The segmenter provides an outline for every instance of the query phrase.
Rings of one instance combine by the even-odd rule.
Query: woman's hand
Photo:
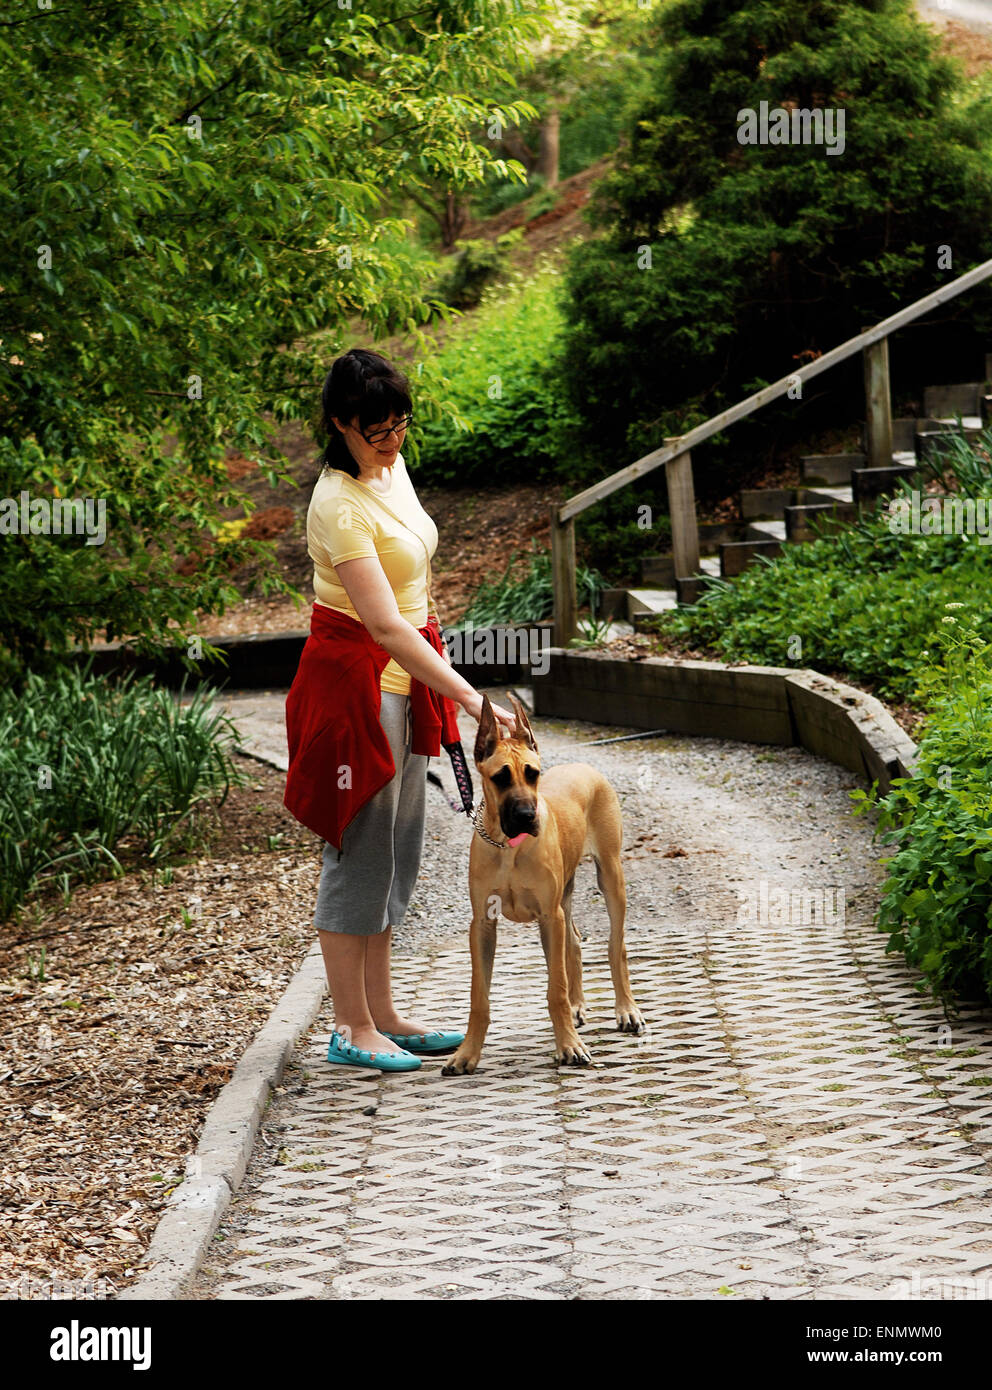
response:
[[[477,691],[473,690],[461,703],[463,708],[476,720],[480,722],[483,709],[483,696]],[[514,713],[495,703],[490,702],[494,714],[499,724],[503,725],[512,734],[516,728],[516,717]]]

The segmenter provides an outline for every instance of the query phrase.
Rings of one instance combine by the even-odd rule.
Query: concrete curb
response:
[[[232,1076],[209,1110],[196,1152],[187,1162],[186,1176],[171,1195],[142,1262],[143,1270],[136,1282],[120,1292],[117,1300],[178,1300],[184,1298],[186,1286],[199,1269],[226,1208],[244,1177],[271,1090],[278,1083],[299,1038],[310,1027],[320,1010],[327,988],[320,944],[316,941],[258,1034],[241,1057]]]
[[[647,729],[664,728],[669,732],[788,746],[796,744],[845,767],[887,792],[894,778],[909,776],[916,760],[916,745],[877,698],[809,669],[777,668],[653,657],[634,662],[552,647],[546,675],[531,674],[536,715],[575,719]]]
[[[308,628],[278,633],[251,633],[205,638],[224,655],[215,665],[202,661],[194,671],[186,671],[175,650],[140,656],[130,646],[120,641],[73,649],[70,659],[80,664],[92,659],[92,673],[101,676],[119,676],[129,672],[137,676],[153,675],[157,683],[175,689],[185,681],[190,690],[200,684],[223,685],[233,690],[288,689],[293,682],[309,632]],[[452,632],[451,662],[454,669],[474,684],[502,685],[526,680],[535,650],[543,651],[552,626],[549,621],[520,626],[508,625],[475,628],[467,633]]]

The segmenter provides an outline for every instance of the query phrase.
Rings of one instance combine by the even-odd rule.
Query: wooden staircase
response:
[[[992,354],[986,357],[986,381],[926,387],[921,418],[892,419],[892,453],[889,465],[869,467],[866,452],[803,456],[800,462],[800,484],[793,488],[745,489],[739,493],[739,518],[731,523],[699,523],[699,574],[689,579],[677,579],[673,554],[652,555],[642,560],[640,588],[606,590],[603,599],[603,616],[637,627],[644,618],[683,603],[693,603],[706,586],[701,576],[738,577],[758,556],[775,557],[784,545],[807,542],[856,520],[860,512],[896,490],[900,480],[916,477],[921,462],[951,433],[974,441],[992,420]]]

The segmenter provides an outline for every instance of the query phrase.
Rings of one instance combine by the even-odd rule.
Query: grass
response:
[[[213,693],[200,688],[185,707],[167,690],[154,688],[149,677],[137,681],[127,676],[114,686],[92,675],[87,668],[64,667],[48,678],[29,673],[20,691],[0,691],[0,920],[6,920],[33,895],[55,886],[67,901],[74,883],[101,871],[123,872],[119,857],[123,846],[138,848],[153,861],[171,847],[180,828],[196,837],[195,810],[204,799],[225,798],[230,787],[246,780],[231,758],[239,737],[232,723],[215,705]]]

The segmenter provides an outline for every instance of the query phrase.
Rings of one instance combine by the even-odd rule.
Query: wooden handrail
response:
[[[677,591],[691,595],[698,566],[698,538],[690,450],[795,387],[861,351],[865,366],[867,466],[888,466],[892,460],[892,429],[888,363],[888,335],[992,276],[992,260],[988,260],[961,276],[677,438],[665,440],[664,445],[571,498],[550,512],[555,645],[566,646],[575,633],[577,604],[575,556],[575,517],[597,502],[663,464],[666,468]]]
[[[558,524],[563,524],[627,484],[684,453],[787,392],[798,380],[804,382],[886,338],[893,332],[992,276],[992,258],[960,277],[812,361],[691,430],[674,441],[669,441],[631,464],[572,497],[562,504],[557,513]]]

